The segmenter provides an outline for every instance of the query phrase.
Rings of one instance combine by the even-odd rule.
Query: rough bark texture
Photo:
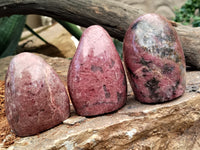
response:
[[[96,0],[59,0],[55,1],[53,0],[42,0],[44,1],[36,0],[28,0],[24,1],[20,0],[2,0],[0,4],[0,17],[8,16],[14,14],[37,14],[50,16],[54,18],[66,20],[71,22],[82,26],[87,27],[94,24],[98,24],[104,27],[108,31],[110,35],[120,40],[122,40],[129,25],[132,21],[141,15],[145,13],[143,11],[123,3],[112,0],[107,0],[103,2]],[[183,49],[185,53],[187,63],[196,67],[200,69],[200,40],[196,40],[200,38],[200,28],[186,27],[180,24],[173,23],[181,39],[183,45]]]
[[[55,150],[60,149],[64,150],[65,149],[73,150],[82,149],[107,149],[118,150],[137,149],[142,150],[147,149],[160,150],[158,149],[175,150],[173,149],[182,150],[200,149],[200,103],[200,72],[187,72],[186,78],[187,80],[187,86],[186,93],[181,97],[176,100],[167,103],[152,105],[142,104],[134,100],[129,83],[128,90],[128,100],[125,106],[117,112],[100,116],[87,118],[76,115],[73,108],[71,111],[71,117],[63,122],[65,123],[35,136],[15,139],[13,144],[9,145],[9,149],[23,150],[40,149],[42,150],[51,149]],[[40,55],[57,71],[64,83],[66,83],[67,68],[69,68],[70,60],[59,58],[53,58]],[[9,62],[12,57],[9,57],[0,59],[0,68],[4,68]],[[8,140],[11,135],[11,132],[0,145],[0,149],[7,149],[3,146]],[[2,75],[0,73],[0,80]]]

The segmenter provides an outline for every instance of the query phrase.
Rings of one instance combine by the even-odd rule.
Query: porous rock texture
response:
[[[7,74],[5,81],[5,104],[6,116],[8,120],[10,126],[14,133],[19,136],[28,136],[36,134],[55,126],[63,121],[69,117],[69,101],[67,93],[64,85],[59,78],[56,72],[40,57],[30,53],[22,53],[15,56],[11,61],[8,69]]]
[[[156,14],[147,14],[140,17],[133,22],[129,27],[126,33],[124,40],[123,55],[124,53],[124,61],[126,66],[129,79],[133,90],[137,100],[141,102],[148,103],[158,103],[172,100],[180,96],[184,93],[185,89],[185,70],[186,68],[184,54],[182,48],[181,43],[175,30],[169,22],[163,17]]]
[[[120,108],[125,104],[126,98],[126,92],[127,88],[125,72],[121,61],[118,53],[109,34],[102,27],[97,25],[93,25],[86,29],[83,34],[80,40],[79,45],[73,58],[69,68],[68,77],[68,88],[71,99],[76,111],[79,115],[86,116],[91,116],[98,115],[114,111]]]
[[[200,71],[195,71],[191,72],[187,72],[186,77],[187,85],[185,94],[181,97],[173,101],[161,104],[150,105],[146,104],[142,104],[134,99],[129,83],[128,86],[128,100],[125,106],[116,112],[96,117],[81,117],[76,114],[72,108],[71,111],[72,116],[63,122],[65,123],[35,136],[15,139],[15,142],[7,149],[26,150],[33,150],[38,149],[42,150],[51,149],[60,149],[62,150],[67,149],[71,150],[82,149],[107,149],[118,150],[137,149],[142,150],[147,149],[158,150],[162,149],[171,150],[177,149],[182,150],[200,149],[200,104]],[[70,60],[58,58],[52,58],[41,55],[58,73],[62,80],[66,83],[67,68],[69,67]],[[0,68],[4,68],[4,64],[8,64],[11,57],[0,59]],[[0,149],[4,149],[3,144],[6,140],[0,144]]]

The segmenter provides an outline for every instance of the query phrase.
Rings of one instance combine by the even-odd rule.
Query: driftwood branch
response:
[[[123,3],[112,0],[101,1],[97,0],[36,0],[1,0],[0,7],[0,17],[9,16],[15,14],[37,14],[49,16],[54,18],[68,21],[82,26],[87,27],[94,24],[98,24],[104,27],[108,31],[111,36],[116,38],[122,41],[126,31],[130,23],[135,19],[141,15],[146,13],[138,9]],[[184,51],[187,63],[200,69],[200,28],[187,27],[180,24],[173,23],[180,37]]]

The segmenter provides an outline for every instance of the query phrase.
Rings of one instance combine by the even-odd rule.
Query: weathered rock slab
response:
[[[166,149],[170,150],[175,149],[200,149],[200,131],[199,127],[200,123],[200,72],[195,71],[193,72],[187,72],[186,79],[187,77],[187,86],[186,93],[181,97],[173,101],[161,104],[152,105],[144,104],[134,100],[134,96],[130,90],[128,90],[128,97],[126,105],[123,108],[116,112],[100,116],[86,118],[77,116],[73,109],[71,109],[71,116],[68,121],[64,121],[64,123],[51,129],[34,136],[22,138],[17,138],[15,142],[8,149],[22,150],[21,149],[27,150],[36,149],[78,149],[121,149],[119,150],[128,149]],[[70,61],[66,59],[43,57],[61,76],[61,79],[66,79],[67,71]],[[3,143],[0,144],[0,148],[3,149]],[[0,68],[1,68],[6,66],[1,66],[1,59],[0,61]]]

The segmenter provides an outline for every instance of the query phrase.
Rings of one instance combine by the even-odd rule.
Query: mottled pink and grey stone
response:
[[[138,101],[146,103],[159,103],[172,100],[180,96],[184,93],[185,89],[185,70],[186,68],[184,55],[180,41],[177,34],[175,30],[169,22],[164,17],[154,14],[147,14],[140,17],[133,22],[128,29],[125,36],[124,41],[123,53],[124,55],[124,60],[127,70],[130,82],[136,98]]]
[[[69,117],[70,110],[69,105],[69,101],[67,93],[64,85],[59,78],[56,72],[40,57],[30,53],[22,53],[15,56],[11,61],[6,75],[5,102],[6,114],[9,124],[14,132],[19,136],[26,136],[33,135],[48,129],[55,126],[63,121]]]
[[[68,88],[71,98],[73,104],[77,113],[83,116],[91,116],[98,115],[111,112],[116,110],[122,107],[125,103],[126,99],[127,85],[126,81],[125,72],[122,63],[114,45],[108,33],[101,27],[97,25],[95,25],[86,29],[81,37],[79,45],[76,51],[75,55],[72,60],[70,66],[68,73]]]

